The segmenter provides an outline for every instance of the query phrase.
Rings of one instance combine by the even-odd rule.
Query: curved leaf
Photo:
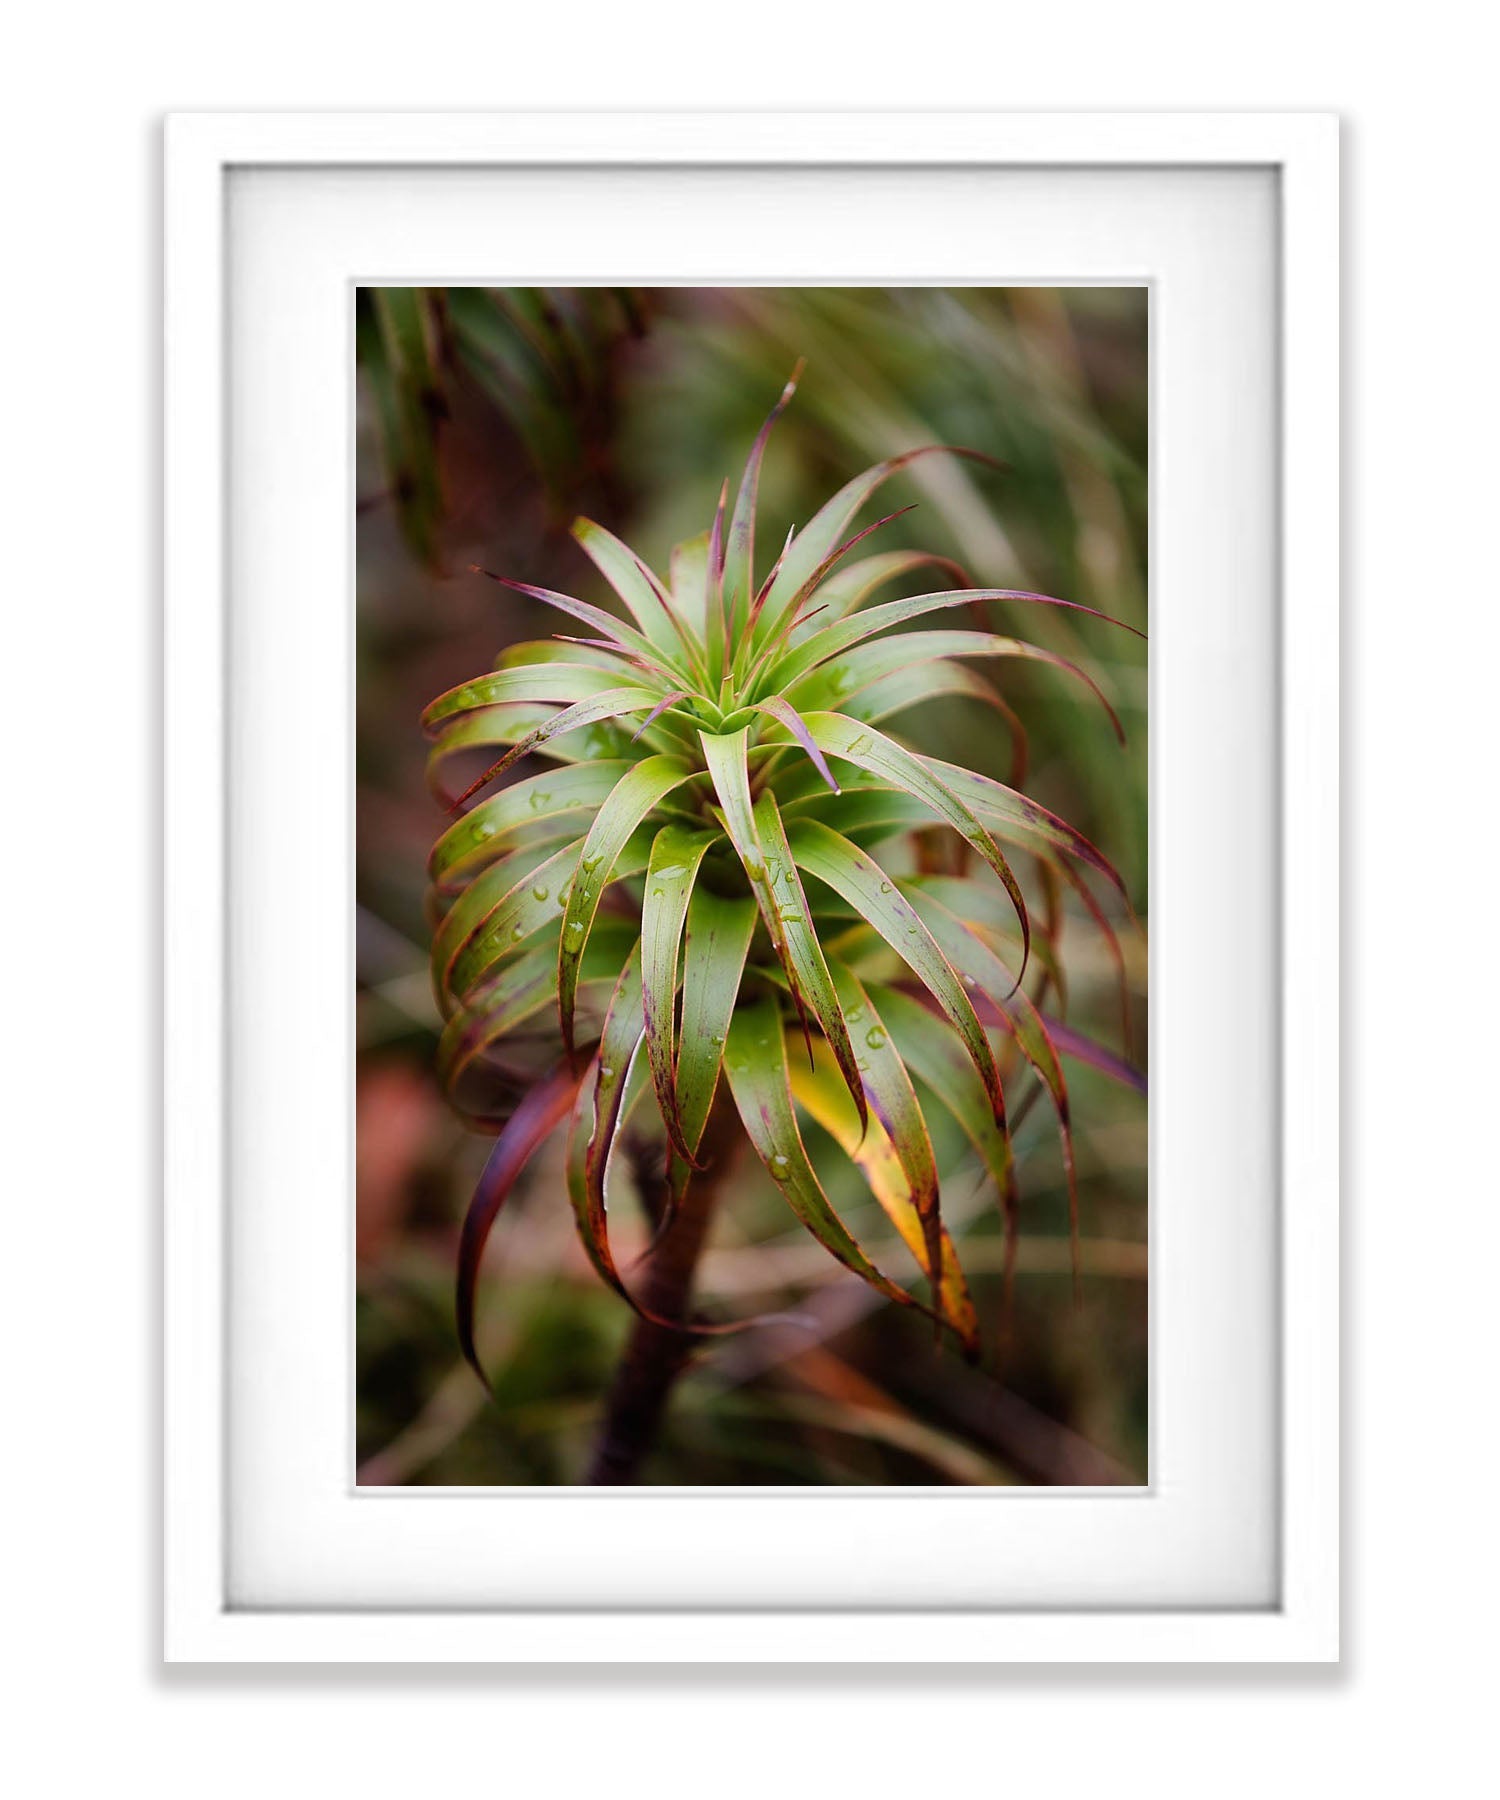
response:
[[[1031,926],[1025,898],[1015,876],[992,834],[923,760],[874,729],[837,713],[811,713],[806,718],[807,729],[824,749],[901,788],[927,804],[977,851],[1000,879],[1012,901],[1022,932],[1021,972],[1024,976],[1030,949]]]
[[[571,1109],[582,1075],[563,1064],[544,1077],[523,1097],[514,1114],[498,1136],[467,1211],[461,1231],[457,1263],[455,1306],[458,1337],[463,1356],[488,1388],[489,1383],[478,1358],[474,1340],[474,1304],[480,1261],[493,1224],[517,1179],[534,1152]]]
[[[514,834],[538,822],[565,818],[568,814],[597,807],[631,766],[625,760],[587,762],[517,782],[460,817],[439,839],[428,858],[428,878],[439,890],[464,881],[501,854]]]
[[[852,971],[836,964],[832,972],[843,1016],[856,1047],[857,1063],[869,1106],[874,1111],[897,1158],[919,1221],[925,1249],[925,1263],[936,1307],[942,1311],[942,1238],[938,1171],[926,1121],[904,1065],[869,994]]]
[[[570,704],[591,698],[618,686],[623,671],[618,663],[612,668],[559,661],[529,664],[488,673],[450,689],[431,702],[422,714],[422,728],[432,736],[450,719],[487,707],[510,703],[552,702]]]
[[[949,558],[932,553],[912,550],[894,550],[874,554],[830,573],[819,586],[816,597],[828,608],[823,621],[824,627],[860,607],[876,589],[919,567],[939,567],[947,571],[955,582],[961,585],[968,579],[965,569]]]
[[[572,535],[632,613],[641,629],[659,654],[685,652],[690,663],[702,669],[702,647],[683,618],[672,608],[658,579],[635,552],[605,528],[586,518],[577,518],[571,528]]]
[[[952,1022],[980,1076],[997,1119],[1004,1117],[1004,1101],[993,1051],[963,984],[918,916],[881,869],[864,852],[818,821],[798,821],[788,835],[796,862],[843,896],[902,958],[932,994]]]
[[[519,945],[541,928],[558,925],[566,904],[581,845],[574,842],[536,869],[490,909],[478,930],[471,932],[448,969],[447,991],[461,1000],[472,992],[491,970],[515,953]],[[623,880],[643,873],[649,854],[649,835],[637,831],[615,859],[612,880]],[[467,891],[454,910],[468,902]],[[477,888],[488,876],[481,876],[473,885]]]
[[[667,824],[658,833],[652,847],[641,914],[643,1005],[646,1044],[658,1105],[671,1142],[678,1155],[692,1163],[697,1145],[687,1143],[679,1113],[675,1083],[676,1053],[676,995],[681,938],[698,868],[710,845],[718,839],[717,832]]]
[[[798,682],[790,698],[807,709],[840,704],[887,676],[920,665],[951,659],[1012,659],[1035,660],[1067,672],[1083,683],[1104,707],[1122,744],[1126,736],[1113,706],[1096,681],[1078,663],[1020,639],[976,631],[922,631],[861,644],[831,665],[823,665]]]
[[[919,1267],[929,1268],[926,1228],[911,1200],[907,1180],[892,1144],[878,1121],[864,1134],[841,1078],[825,1047],[820,1045],[817,1066],[810,1069],[789,1058],[789,1072],[795,1103],[825,1131],[864,1174],[872,1193],[897,1230]],[[979,1344],[977,1315],[955,1247],[946,1229],[939,1228],[942,1322],[951,1327],[967,1355],[977,1354]]]
[[[731,1092],[753,1146],[798,1219],[833,1256],[888,1298],[900,1304],[919,1306],[912,1296],[876,1269],[831,1207],[811,1165],[796,1124],[780,1011],[773,995],[736,1011],[728,1036],[726,1063]]]
[[[1105,877],[1123,898],[1127,898],[1124,880],[1102,853],[1081,833],[1034,800],[1001,783],[969,769],[936,758],[922,757],[922,761],[981,817],[1001,822],[1005,827],[1026,834],[1026,839],[1039,838],[1048,846],[1074,856]]]
[[[1141,637],[1146,635],[1123,621],[1076,603],[1022,590],[973,588],[944,591],[895,600],[835,621],[775,663],[776,684],[783,692],[805,673],[888,629],[932,612],[985,600],[1005,600],[1050,605],[1085,613]]]
[[[640,943],[628,955],[616,983],[607,1012],[598,1051],[589,1071],[593,1079],[581,1085],[574,1106],[566,1159],[566,1180],[580,1239],[594,1269],[616,1293],[636,1306],[617,1269],[608,1242],[605,1178],[630,1071],[642,1037],[643,1021]]]
[[[764,857],[755,825],[748,767],[749,726],[732,733],[718,735],[702,730],[700,736],[704,757],[723,813],[727,833],[750,881],[758,889],[764,878]]]
[[[792,988],[806,1033],[807,1023],[804,1008],[809,1006],[833,1052],[863,1122],[867,1120],[867,1107],[862,1079],[838,998],[774,797],[769,791],[758,800],[753,813],[765,858],[765,882],[756,886],[756,896]]]
[[[614,866],[629,839],[660,799],[693,776],[693,766],[680,758],[657,755],[636,765],[623,777],[597,812],[578,853],[577,871],[566,900],[560,934],[558,972],[559,1019],[564,1045],[571,1056],[573,1050],[574,1008],[580,962],[603,892],[613,878]]]
[[[506,1035],[556,1001],[557,961],[555,944],[546,942],[503,966],[492,980],[481,983],[447,1022],[439,1041],[435,1067],[440,1081],[451,1094],[473,1062]],[[639,935],[623,921],[607,933],[600,924],[593,934],[579,984],[589,986],[608,979],[612,984]]]
[[[818,512],[793,541],[766,596],[756,630],[756,643],[765,643],[790,616],[809,582],[835,549],[855,514],[884,482],[923,456],[943,452],[989,463],[993,459],[952,446],[930,445],[909,450],[880,462],[845,484]]]
[[[619,650],[627,653],[653,674],[677,682],[684,678],[686,670],[666,649],[604,609],[556,590],[520,582],[494,574],[478,565],[470,565],[471,572],[483,575],[501,585],[551,606],[587,625]]]
[[[992,1003],[1004,1025],[1049,1092],[1056,1113],[1069,1201],[1070,1236],[1077,1279],[1078,1199],[1069,1100],[1060,1058],[1040,1014],[1027,994],[1012,982],[1011,972],[992,948],[929,894],[914,888],[910,896],[949,962]]]
[[[555,897],[572,877],[579,845],[575,842],[539,860],[524,856],[508,857],[481,873],[462,893],[434,933],[431,956],[435,998],[445,1017],[455,999],[471,990],[485,966],[475,948],[479,944],[503,945],[506,951],[513,950],[558,916],[559,904]],[[499,960],[500,949],[489,960]]]
[[[778,695],[754,705],[753,710],[771,718],[785,727],[805,750],[827,786],[835,794],[840,793],[840,786],[833,774],[821,750],[801,716],[787,701]]]
[[[681,1031],[675,1070],[675,1095],[682,1141],[695,1157],[716,1094],[726,1041],[757,916],[757,906],[750,896],[723,897],[699,883],[693,892],[686,920]],[[671,1170],[673,1199],[680,1199],[690,1167],[678,1157]]]
[[[754,577],[754,534],[761,466],[771,430],[794,395],[804,364],[800,358],[780,395],[753,442],[738,489],[724,553],[722,581],[727,644],[738,644],[749,622],[752,601],[755,596]]]
[[[506,753],[465,789],[448,809],[455,810],[521,757],[551,740],[574,730],[649,709],[658,697],[657,691],[637,686],[619,686],[563,709],[513,743]]]
[[[1005,1279],[1008,1310],[1019,1234],[1019,1198],[1011,1140],[1005,1115],[992,1112],[987,1094],[948,1026],[917,1000],[894,989],[872,986],[870,992],[878,1001],[903,1063],[919,1078],[951,1114],[980,1157],[996,1189],[1005,1230]]]

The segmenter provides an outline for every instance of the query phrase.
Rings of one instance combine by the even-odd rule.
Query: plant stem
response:
[[[636,1317],[605,1404],[602,1426],[585,1480],[590,1485],[629,1485],[636,1481],[641,1464],[652,1449],[669,1394],[696,1344],[691,1336]],[[685,1320],[691,1316],[693,1279],[721,1185],[739,1135],[738,1117],[721,1093],[707,1126],[698,1153],[707,1166],[691,1176],[673,1221],[649,1258],[641,1291],[642,1304],[660,1317]]]

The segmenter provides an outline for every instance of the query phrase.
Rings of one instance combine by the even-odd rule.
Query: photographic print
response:
[[[1148,1480],[1147,751],[1148,293],[1142,286],[1060,288],[369,288],[356,293],[356,1478],[361,1486],[1132,1486]]]

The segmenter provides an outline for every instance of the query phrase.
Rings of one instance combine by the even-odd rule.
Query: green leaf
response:
[[[682,933],[699,865],[718,832],[668,824],[659,831],[652,848],[641,912],[643,1002],[647,1051],[659,1109],[675,1151],[691,1163],[697,1146],[686,1141],[678,1109],[675,1082],[676,1054],[676,991]]]
[[[925,1227],[911,1199],[908,1183],[896,1152],[878,1119],[862,1133],[857,1113],[826,1045],[819,1045],[815,1067],[808,1068],[795,1058],[789,1058],[789,1073],[795,1103],[826,1131],[862,1172],[875,1198],[901,1236],[918,1267],[928,1269],[929,1259]],[[945,1227],[940,1232],[942,1314],[967,1354],[975,1355],[979,1349],[978,1318],[956,1250]]]
[[[658,697],[657,691],[637,686],[621,686],[609,689],[591,698],[565,708],[512,744],[506,754],[493,764],[454,801],[450,810],[454,810],[521,757],[567,732],[650,709]]]
[[[717,1090],[726,1039],[757,917],[756,903],[748,896],[724,897],[699,883],[693,893],[687,916],[683,971],[682,1021],[675,1076],[676,1103],[683,1141],[695,1157]],[[690,1167],[677,1157],[672,1170],[673,1196],[679,1199]]]
[[[498,1136],[467,1211],[461,1231],[457,1263],[455,1306],[459,1343],[466,1361],[489,1387],[474,1342],[474,1301],[481,1258],[493,1224],[531,1155],[570,1111],[583,1075],[563,1064],[538,1081],[524,1096],[513,1115]]]
[[[903,1062],[950,1112],[979,1155],[1002,1197],[1015,1195],[1014,1161],[1004,1113],[997,1117],[971,1063],[949,1026],[917,999],[894,988],[873,984],[868,988]]]
[[[810,583],[839,544],[856,513],[885,481],[922,456],[942,451],[960,455],[971,454],[938,444],[907,451],[873,466],[841,488],[794,539],[767,594],[756,626],[755,643],[764,644],[790,618]]]
[[[631,1067],[643,1033],[642,986],[640,944],[636,942],[618,977],[605,1019],[597,1056],[589,1069],[592,1079],[581,1084],[574,1107],[566,1158],[566,1181],[580,1239],[593,1268],[617,1294],[636,1306],[614,1263],[608,1239],[605,1179]]]
[[[1143,637],[1136,629],[1089,607],[1022,590],[1000,589],[957,589],[899,599],[833,622],[774,662],[772,672],[777,687],[784,693],[805,673],[842,655],[852,647],[891,628],[934,611],[987,600],[1004,600],[1051,605],[1085,613]]]
[[[723,812],[726,830],[752,885],[757,887],[764,879],[764,857],[755,826],[748,768],[749,726],[733,733],[721,735],[702,731],[700,736],[704,757]]]
[[[1019,781],[1024,774],[1027,755],[1027,734],[1016,713],[992,685],[959,663],[941,662],[928,666],[899,671],[879,681],[846,704],[847,715],[866,723],[878,724],[915,706],[929,706],[935,699],[952,695],[974,700],[999,713],[1005,721],[1012,745],[1012,781]]]
[[[568,704],[592,698],[618,687],[622,670],[618,663],[609,668],[559,661],[550,663],[530,664],[493,672],[454,687],[438,697],[425,710],[421,718],[424,731],[433,736],[449,720],[483,708],[510,703],[550,702]]]
[[[799,360],[751,447],[737,493],[724,554],[723,591],[726,614],[726,641],[738,645],[748,627],[754,594],[754,539],[760,472],[770,432],[794,395],[803,365]]]
[[[671,652],[603,609],[556,590],[519,582],[493,573],[477,565],[471,565],[471,572],[481,574],[503,586],[552,606],[587,625],[655,676],[665,678],[669,683],[686,679],[686,668]]]
[[[545,942],[501,967],[495,976],[479,985],[447,1022],[438,1045],[435,1067],[440,1081],[452,1094],[475,1059],[550,1003],[555,1004],[557,985],[556,943]],[[607,932],[602,924],[593,932],[580,979],[580,988],[607,980],[612,983],[639,936],[629,924],[612,922]]]
[[[610,1156],[619,1131],[644,1086],[639,1051],[644,1026],[641,964],[637,946],[629,955],[612,994],[598,1050],[588,1068],[593,1080],[583,1082],[574,1104],[566,1160],[566,1179],[576,1224],[587,1256],[598,1274],[641,1317],[665,1329],[698,1337],[728,1336],[767,1323],[772,1315],[762,1315],[722,1323],[670,1318],[650,1309],[629,1290],[615,1263],[608,1236],[606,1182]]]
[[[1124,881],[1114,867],[1083,834],[1031,798],[984,775],[937,758],[923,757],[922,761],[984,820],[1002,825],[1009,834],[1019,832],[1026,843],[1038,840],[1046,847],[1072,855],[1104,876],[1123,898],[1127,897]]]
[[[471,990],[486,967],[557,919],[561,905],[555,897],[572,877],[579,847],[577,841],[539,859],[525,854],[505,858],[474,879],[457,900],[434,933],[431,958],[435,997],[445,1017],[456,999]],[[484,960],[487,949],[495,952]]]
[[[659,581],[635,552],[605,528],[586,518],[577,518],[571,528],[573,536],[633,614],[642,631],[659,652],[675,657],[685,653],[689,664],[703,670],[702,646],[684,620],[674,611]]]
[[[938,1170],[926,1122],[905,1067],[868,992],[850,969],[836,965],[832,971],[841,1009],[856,1049],[857,1063],[866,1096],[896,1154],[920,1224],[925,1250],[925,1267],[931,1282],[934,1304],[942,1311],[941,1223]]]
[[[1122,741],[1124,734],[1117,715],[1101,688],[1083,668],[1066,658],[1019,639],[981,632],[952,630],[912,632],[859,645],[833,663],[823,665],[796,683],[791,698],[805,708],[844,704],[847,699],[893,673],[947,659],[1035,660],[1070,673],[1087,686],[1105,709]]]
[[[846,564],[826,577],[817,590],[818,600],[826,609],[817,622],[799,628],[809,634],[825,628],[836,620],[859,608],[876,589],[919,567],[941,566],[958,583],[966,582],[967,577],[962,567],[943,556],[914,550],[895,550],[876,554]]]
[[[970,844],[997,874],[1011,899],[1022,931],[1022,975],[1029,955],[1031,930],[1027,906],[1020,885],[992,834],[925,762],[873,728],[837,713],[810,713],[806,719],[807,729],[825,750],[847,760],[923,801]]]
[[[879,866],[849,841],[817,821],[798,821],[788,834],[795,861],[845,898],[902,958],[933,995],[952,1022],[979,1073],[997,1119],[1004,1117],[1004,1102],[993,1052],[964,986],[917,915]]]
[[[709,533],[704,531],[674,547],[671,552],[669,571],[672,606],[690,625],[699,637],[706,640],[708,610],[706,605],[709,553]]]
[[[1012,1276],[1019,1233],[1019,1196],[1008,1124],[1003,1111],[997,1116],[968,1059],[947,1025],[915,998],[892,988],[872,986],[869,991],[878,1004],[903,1063],[951,1114],[977,1152],[995,1186],[1005,1230],[1007,1297]]]
[[[594,808],[604,800],[631,765],[623,760],[584,763],[517,782],[461,817],[441,836],[428,858],[428,879],[440,890],[462,882],[502,854],[515,834],[541,821],[565,819],[571,813]]]
[[[1078,1228],[1078,1198],[1068,1093],[1060,1059],[1034,1002],[1014,983],[1011,972],[994,950],[930,894],[917,889],[910,896],[949,962],[991,1002],[1026,1060],[1033,1067],[1050,1094],[1058,1121],[1060,1144],[1069,1197],[1070,1234],[1076,1263]]]
[[[574,1005],[580,962],[604,890],[613,878],[616,861],[641,822],[665,795],[692,777],[694,767],[678,757],[650,757],[630,770],[618,783],[595,816],[578,854],[577,871],[567,898],[561,928],[558,971],[559,1017],[564,1046],[573,1053]]]
[[[806,752],[828,787],[835,794],[840,793],[840,787],[801,715],[785,700],[777,696],[756,704],[753,710],[774,720],[788,730]]]
[[[516,953],[525,940],[545,927],[558,927],[582,844],[572,843],[516,883],[496,905],[490,896],[485,915],[477,931],[470,925],[459,950],[448,964],[446,993],[462,1001],[493,969]],[[620,881],[644,872],[649,854],[649,834],[637,831],[616,858],[612,879]],[[488,880],[493,871],[487,871],[462,895],[453,912],[468,904],[470,894]],[[435,939],[434,974],[438,978],[440,971]],[[443,937],[449,924],[446,919],[437,936]]]
[[[836,1059],[863,1122],[867,1117],[866,1099],[857,1061],[837,995],[774,797],[768,790],[757,803],[754,812],[758,838],[765,853],[765,881],[754,889],[773,944],[785,970],[805,1033],[809,1030],[805,1009],[809,1006]]]
[[[904,1305],[917,1305],[912,1296],[876,1269],[829,1204],[810,1162],[796,1124],[780,1010],[773,995],[737,1010],[728,1035],[726,1065],[731,1091],[749,1139],[797,1218],[832,1255],[888,1298]]]

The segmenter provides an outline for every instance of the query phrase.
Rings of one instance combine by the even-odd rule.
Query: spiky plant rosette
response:
[[[652,1318],[611,1251],[604,1188],[612,1149],[635,1109],[654,1101],[667,1147],[664,1228],[701,1171],[704,1134],[723,1080],[753,1149],[796,1216],[826,1250],[890,1301],[928,1313],[971,1355],[979,1344],[975,1306],[941,1213],[939,1173],[925,1108],[948,1108],[989,1176],[1014,1246],[1018,1192],[1003,1069],[1030,1070],[1055,1111],[1076,1242],[1076,1191],[1061,1023],[1042,1008],[1065,997],[1057,944],[1064,884],[1082,900],[1120,962],[1119,945],[1089,878],[1125,891],[1111,863],[1080,833],[1014,787],[915,751],[882,727],[894,716],[947,693],[980,697],[1015,718],[970,660],[1024,658],[1060,665],[1109,703],[1084,670],[1025,640],[975,629],[895,630],[923,617],[989,600],[1071,604],[1027,591],[973,588],[946,558],[903,549],[850,558],[877,525],[846,535],[870,496],[928,449],[893,456],[847,483],[785,545],[763,582],[755,582],[756,492],[769,433],[795,390],[795,373],[752,445],[731,514],[726,481],[710,530],[673,550],[667,583],[609,531],[580,518],[572,532],[634,621],[563,593],[491,576],[571,617],[586,633],[519,645],[426,709],[432,788],[458,817],[432,850],[433,980],[444,1021],[438,1065],[449,1098],[497,1139],[463,1225],[457,1277],[462,1349],[475,1367],[474,1304],[479,1260],[496,1217],[532,1152],[565,1121],[567,1188],[586,1255],[603,1280],[642,1315]],[[823,1128],[855,1164],[928,1281],[927,1302],[875,1265],[829,1202],[801,1134],[799,1112]],[[913,835],[938,827],[956,835],[958,873],[908,873]],[[941,570],[949,587],[869,605],[878,590],[921,568]],[[449,770],[479,749],[501,753],[456,796]],[[486,787],[532,757],[550,765],[471,805]],[[1046,902],[1033,919],[1014,859],[1030,865]],[[508,1117],[495,1104],[496,1073],[524,1086]]]

